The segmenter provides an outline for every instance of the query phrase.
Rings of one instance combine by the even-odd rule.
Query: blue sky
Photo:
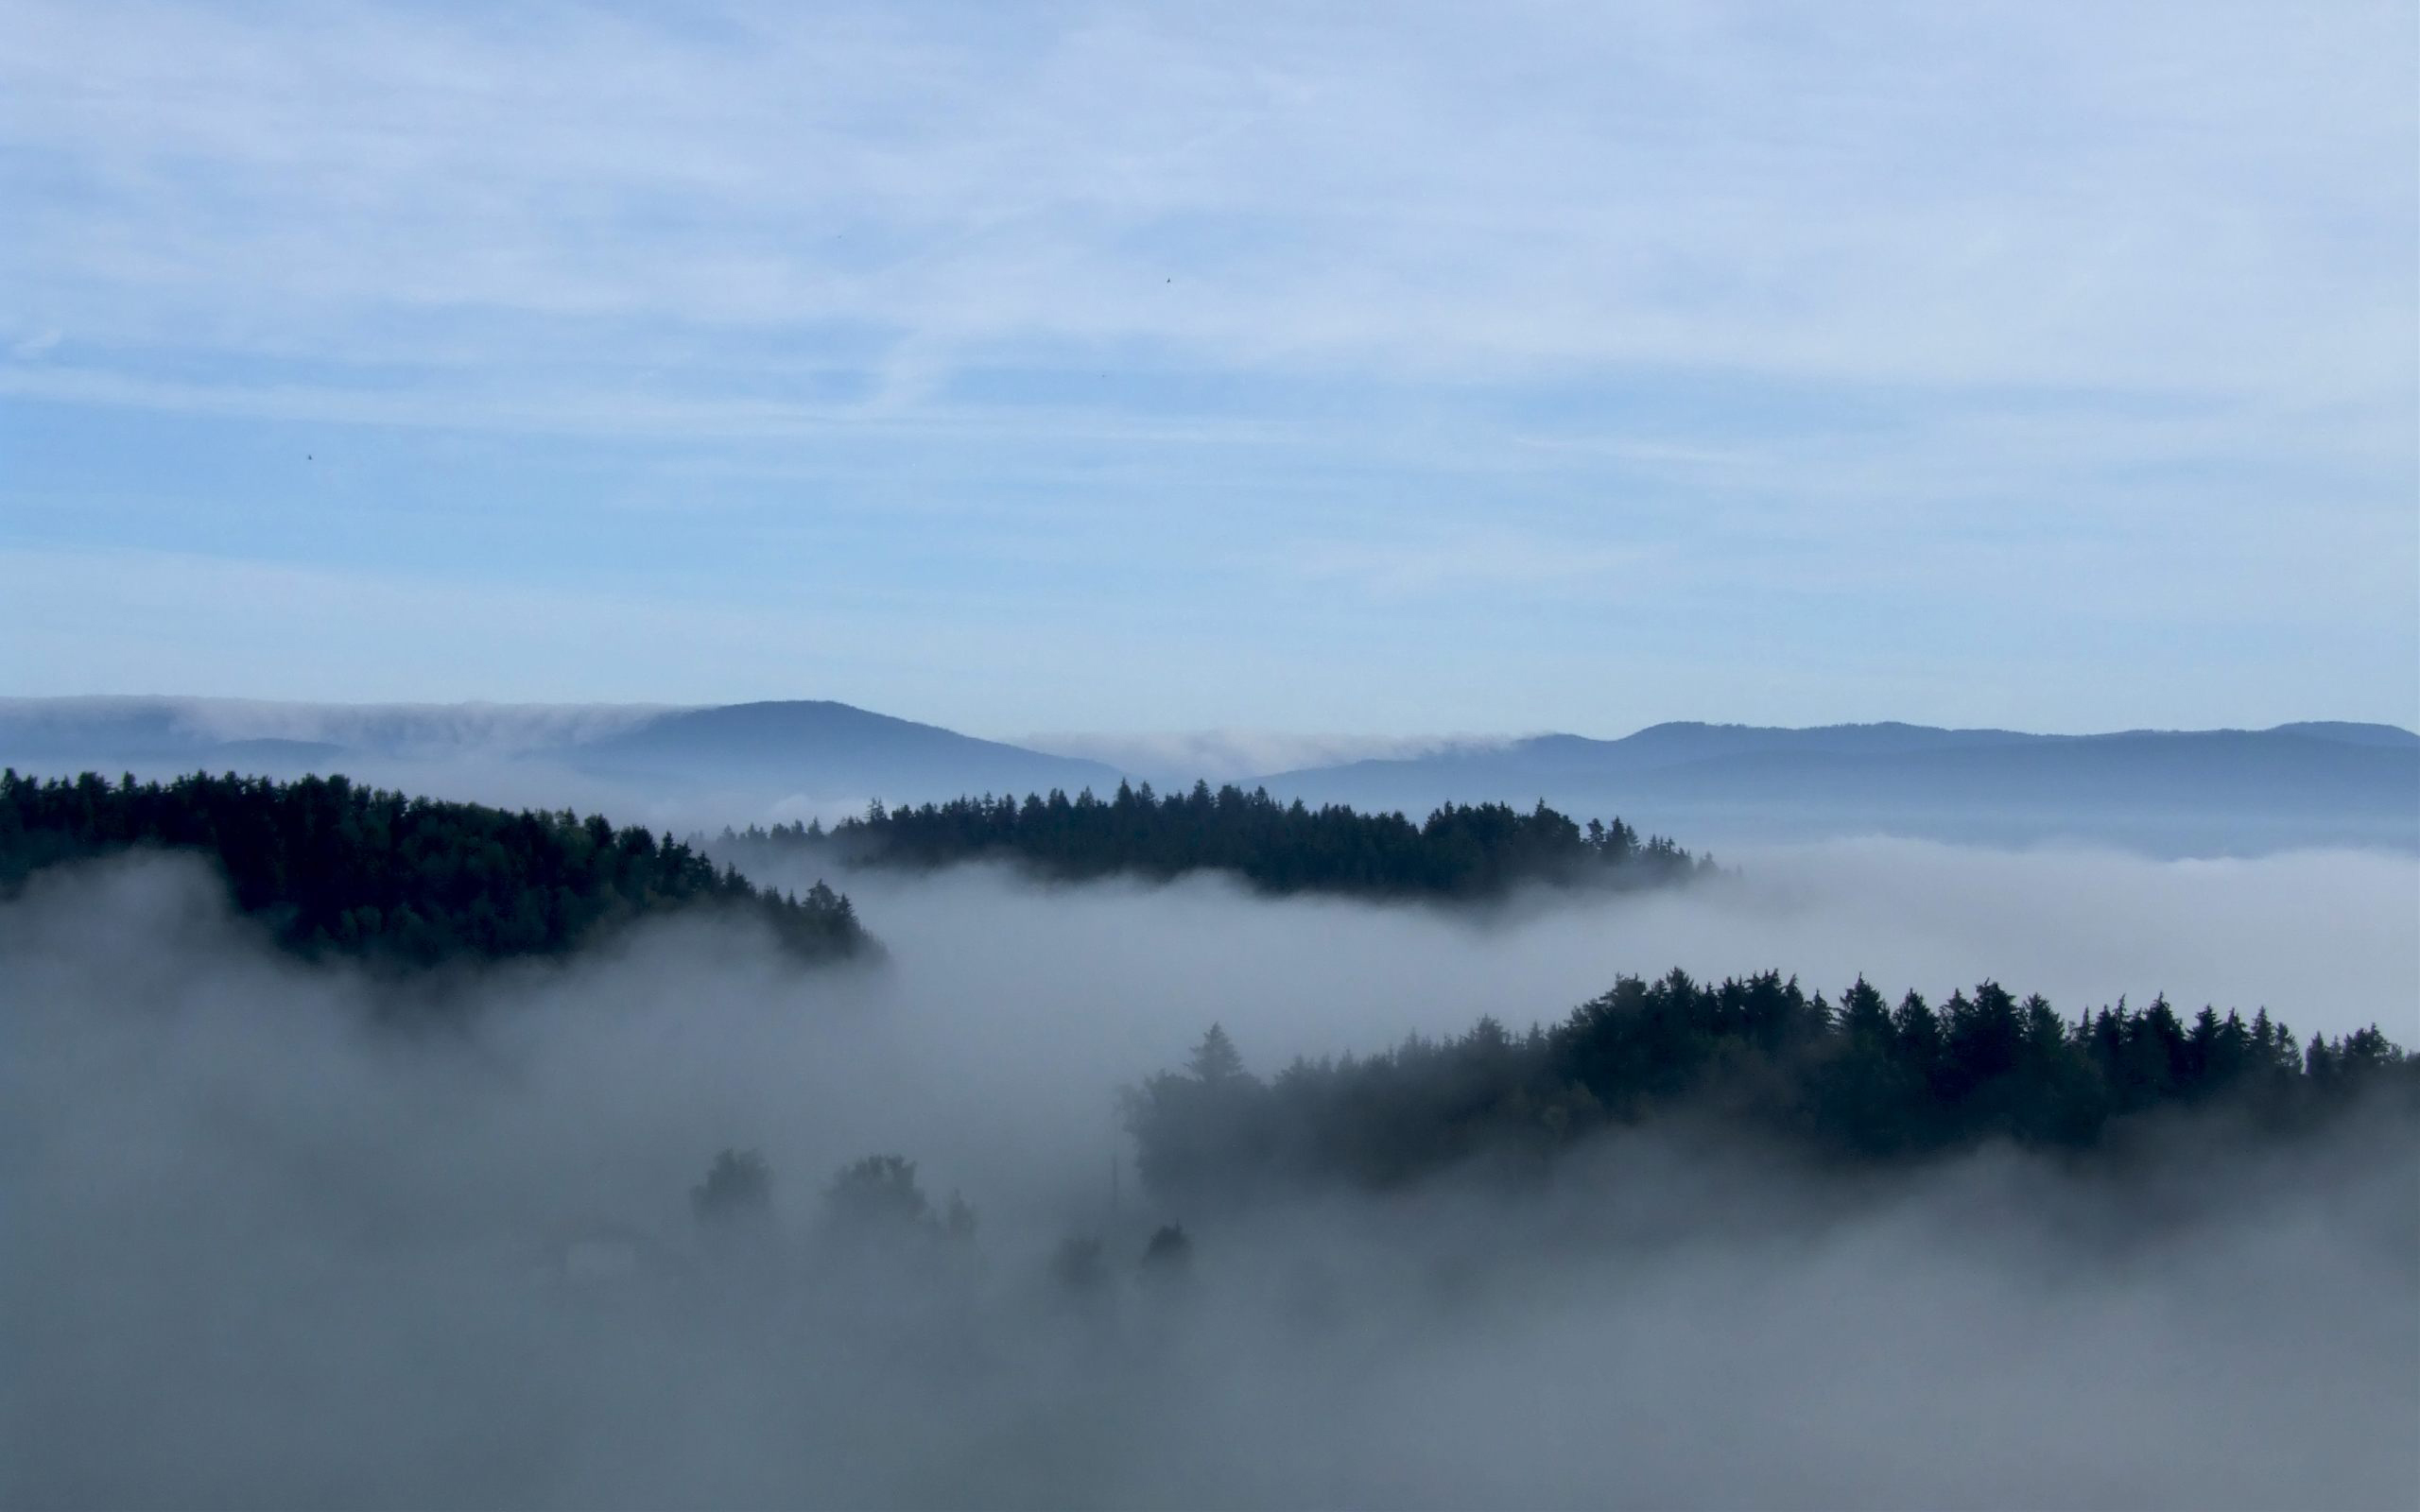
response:
[[[0,12],[0,693],[175,692],[299,698],[698,701],[824,696],[975,730],[1623,731],[1669,717],[1801,723],[1882,718],[2072,730],[2341,717],[2420,724],[2420,19],[2414,6],[942,6],[663,8],[5,4]]]

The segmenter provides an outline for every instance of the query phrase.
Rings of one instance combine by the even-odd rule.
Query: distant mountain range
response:
[[[0,700],[0,763],[37,772],[86,767],[152,773],[205,767],[290,776],[314,771],[513,769],[527,777],[557,769],[611,788],[757,805],[785,799],[856,805],[876,797],[892,801],[941,799],[966,792],[1114,788],[1121,774],[1098,763],[1042,753],[827,701],[779,701],[689,709],[611,706],[486,705],[320,705],[211,699],[98,697]]]
[[[1675,722],[1610,741],[1560,733],[1275,773],[1247,782],[1283,797],[1426,813],[1443,800],[1544,801],[1581,816],[1615,815],[1694,845],[1868,832],[2015,843],[2069,837],[2179,853],[2231,853],[2314,844],[2380,844],[2420,850],[2420,735],[2391,725],[2303,722],[2263,730],[2137,731],[2075,736],[1884,723],[1792,729]],[[0,763],[33,771],[238,769],[282,775],[342,769],[394,782],[418,770],[452,773],[455,797],[473,774],[510,770],[515,794],[543,789],[548,772],[578,780],[584,792],[626,792],[745,821],[776,802],[854,808],[872,797],[896,803],[980,792],[1112,790],[1122,778],[1116,766],[966,735],[829,701],[786,701],[679,710],[633,706],[327,705],[112,697],[0,700]]]
[[[1317,800],[1414,809],[1474,794],[1539,799],[1577,814],[1617,808],[1628,819],[1702,840],[1725,836],[1767,838],[1868,831],[2008,842],[2070,836],[2187,850],[2268,850],[2280,845],[2364,842],[2420,847],[2420,735],[2391,725],[2297,723],[2265,730],[2138,731],[2072,736],[1886,723],[1791,729],[1676,722],[1611,741],[1559,734],[1422,755],[1281,773],[1264,779],[1273,792]]]

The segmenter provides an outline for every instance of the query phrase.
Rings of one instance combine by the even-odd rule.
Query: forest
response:
[[[1150,785],[1124,783],[1106,800],[1091,793],[959,798],[945,803],[885,809],[879,802],[826,830],[819,820],[724,832],[720,843],[741,858],[800,850],[838,856],[844,864],[930,868],[966,861],[1003,860],[1053,880],[1080,880],[1125,873],[1164,881],[1198,869],[1228,870],[1270,895],[1317,891],[1367,896],[1463,898],[1495,896],[1523,882],[1640,885],[1681,881],[1715,869],[1715,863],[1660,836],[1643,837],[1618,818],[1584,826],[1540,802],[1527,813],[1503,803],[1444,804],[1417,824],[1399,813],[1359,813],[1348,806],[1281,803],[1265,790],[1196,783],[1188,792],[1156,795]]]
[[[0,776],[0,897],[11,894],[42,868],[142,847],[192,851],[207,856],[224,877],[237,910],[266,926],[281,948],[304,956],[346,955],[408,968],[565,954],[639,918],[706,908],[746,913],[762,920],[787,953],[806,961],[842,958],[874,948],[848,899],[819,882],[801,896],[763,889],[681,841],[570,812],[510,811],[361,787],[339,776],[291,781],[199,773],[164,783],[85,775],[41,781],[10,770]]]
[[[1295,1060],[1266,1081],[1251,1074],[1226,1031],[1213,1024],[1182,1070],[1159,1073],[1125,1094],[1123,1112],[1144,1182],[1160,1197],[1196,1211],[1286,1189],[1339,1183],[1383,1190],[1476,1163],[1515,1179],[1595,1133],[1696,1116],[1819,1160],[1858,1163],[1903,1161],[1999,1140],[2046,1150],[2084,1151],[2103,1144],[2123,1119],[2195,1107],[2230,1106],[2268,1128],[2308,1126],[2375,1087],[2420,1102],[2420,1063],[2374,1026],[2301,1045],[2284,1022],[2204,1007],[2187,1022],[2163,998],[2136,1010],[2119,1004],[2066,1020],[2038,994],[2020,999],[1992,981],[1932,1006],[1911,990],[1894,1005],[1861,977],[1834,1003],[1774,971],[1702,984],[1678,969],[1654,982],[1627,976],[1555,1025],[1515,1034],[1490,1016],[1458,1038],[1411,1038],[1374,1055]]]

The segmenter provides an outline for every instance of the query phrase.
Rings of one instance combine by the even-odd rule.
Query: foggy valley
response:
[[[0,0],[0,1512],[1026,1509],[2420,1512],[2420,0],[1968,0],[883,4]]]
[[[1225,880],[1040,885],[994,867],[849,879],[887,954],[881,965],[799,968],[743,922],[672,919],[564,960],[506,963],[442,984],[287,958],[233,919],[204,865],[130,857],[44,871],[0,912],[9,979],[4,1157],[10,1225],[8,1504],[2067,1505],[2396,1505],[2411,1485],[2420,1303],[2420,1147],[2408,1089],[2295,1138],[2256,1136],[2217,1111],[2155,1118],[2105,1163],[1995,1144],[1880,1170],[1803,1160],[1710,1124],[1598,1137],[1532,1189],[1456,1172],[1405,1188],[1186,1212],[1139,1181],[1115,1099],[1221,1022],[1254,1072],[1499,1017],[1519,1029],[1634,973],[1790,968],[1835,990],[1856,974],[1937,992],[1993,974],[2077,1011],[2123,993],[2272,1010],[2307,1035],[2377,1023],[2412,1041],[2420,864],[2352,852],[2194,864],[1876,841],[1755,853],[1733,875],[1640,896],[1529,891],[1482,909],[1251,895]],[[847,1162],[893,1152],[910,1160],[936,1217],[872,1261],[838,1242],[823,1191]],[[757,1151],[773,1176],[766,1231],[734,1247],[691,1205],[715,1154]],[[1154,1278],[1145,1242],[1170,1222],[1190,1239],[1184,1276]],[[972,1239],[944,1236],[937,1217],[952,1195],[973,1207]],[[1080,1280],[1068,1246],[1101,1246]]]

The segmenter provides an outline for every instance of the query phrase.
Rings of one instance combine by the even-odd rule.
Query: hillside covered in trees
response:
[[[820,883],[799,897],[761,889],[686,845],[595,816],[505,810],[359,787],[342,777],[275,780],[197,774],[164,784],[97,777],[39,781],[9,771],[0,775],[0,895],[14,892],[32,873],[53,865],[149,847],[204,853],[226,879],[237,909],[267,926],[282,948],[309,956],[343,954],[410,967],[563,953],[639,918],[700,908],[743,911],[762,919],[786,950],[809,961],[851,956],[872,945],[848,899]]]
[[[1492,896],[1522,882],[1641,885],[1685,879],[1714,867],[1659,835],[1643,838],[1623,821],[1579,823],[1541,803],[1526,814],[1506,804],[1442,805],[1419,824],[1397,813],[1359,813],[1344,805],[1282,804],[1266,792],[1197,782],[1189,792],[1162,796],[1123,782],[1109,800],[1091,793],[962,798],[945,803],[870,811],[825,830],[819,821],[724,833],[723,844],[743,855],[821,850],[853,865],[930,868],[975,860],[1009,860],[1052,879],[1076,880],[1125,873],[1165,880],[1198,869],[1230,870],[1271,894],[1313,890],[1376,896]]]
[[[1894,1006],[1861,978],[1834,1004],[1773,971],[1705,985],[1678,971],[1652,982],[1628,976],[1555,1025],[1515,1034],[1489,1017],[1457,1039],[1416,1038],[1371,1056],[1294,1061],[1267,1082],[1250,1074],[1230,1037],[1213,1025],[1184,1070],[1159,1074],[1127,1094],[1124,1112],[1145,1182],[1161,1197],[1201,1206],[1298,1184],[1397,1185],[1479,1160],[1535,1167],[1589,1134],[1696,1113],[1823,1159],[1872,1161],[1917,1158],[1996,1139],[2049,1149],[2088,1149],[2127,1116],[2226,1102],[2276,1125],[2305,1125],[2377,1086],[2420,1099],[2420,1064],[2374,1027],[2300,1045],[2285,1023],[2204,1008],[2186,1022],[2163,999],[2138,1010],[2120,1005],[2066,1021],[2037,994],[2021,1000],[1990,981],[1934,1007],[1911,990]]]

